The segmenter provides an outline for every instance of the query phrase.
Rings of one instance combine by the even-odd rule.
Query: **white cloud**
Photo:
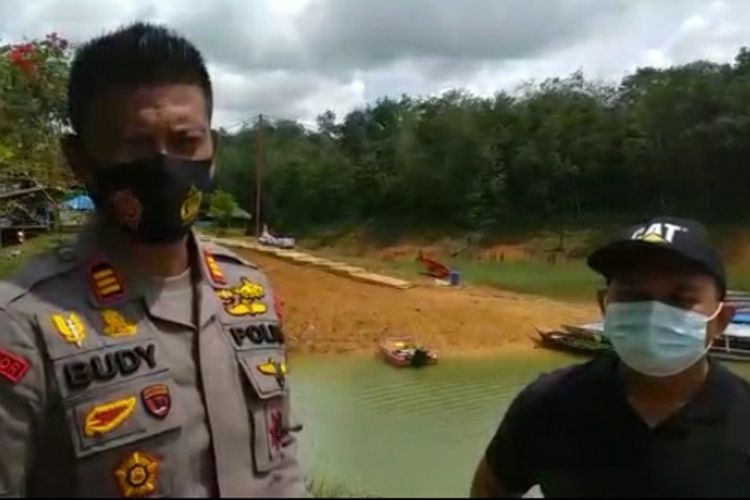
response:
[[[487,96],[500,89],[512,89],[525,80],[566,75],[582,67],[587,76],[613,80],[641,65],[666,66],[703,58],[730,62],[741,45],[750,45],[750,0],[277,0],[38,0],[25,2],[0,0],[0,38],[5,41],[40,36],[54,30],[77,42],[137,19],[166,23],[192,39],[206,55],[215,84],[218,123],[229,125],[261,112],[271,116],[299,119],[311,124],[317,114],[332,108],[340,117],[351,108],[385,95],[416,94],[429,95],[446,88],[462,87]]]

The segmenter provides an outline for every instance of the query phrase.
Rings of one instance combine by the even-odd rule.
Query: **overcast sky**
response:
[[[701,58],[730,62],[741,45],[750,45],[750,0],[30,0],[0,0],[0,40],[6,43],[55,31],[77,43],[133,20],[149,20],[168,24],[195,42],[207,58],[215,85],[218,124],[231,125],[262,112],[274,117],[299,119],[311,124],[317,114],[332,108],[340,117],[353,108],[385,95],[432,94],[459,86],[481,94],[491,94],[500,89],[511,90],[525,80],[566,75],[581,67],[587,76],[614,80],[641,65],[665,66]]]

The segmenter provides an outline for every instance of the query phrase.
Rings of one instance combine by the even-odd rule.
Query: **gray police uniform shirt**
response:
[[[264,274],[257,267],[224,248],[192,239],[193,265],[185,275],[161,280],[147,279],[129,267],[126,252],[115,237],[95,222],[83,230],[76,245],[35,257],[13,278],[0,284],[0,496],[205,497],[285,497],[305,495],[304,478],[297,460],[295,431],[301,428],[291,419],[285,345],[273,293]]]

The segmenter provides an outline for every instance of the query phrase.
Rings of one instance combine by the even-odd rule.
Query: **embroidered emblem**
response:
[[[156,384],[144,388],[141,393],[142,400],[149,414],[159,419],[163,419],[168,415],[171,408],[171,398],[168,387],[162,384]]]
[[[30,366],[27,360],[2,349],[0,349],[0,375],[14,384],[19,382],[27,372]]]
[[[108,403],[94,406],[86,415],[84,422],[84,434],[88,437],[106,433],[118,427],[132,414],[136,404],[136,397],[128,397]]]
[[[287,366],[285,362],[279,362],[269,358],[267,362],[262,364],[257,365],[257,369],[261,374],[275,377],[280,388],[284,388],[285,386],[287,371]]]
[[[115,470],[115,478],[122,494],[127,498],[146,496],[156,491],[159,461],[154,455],[148,453],[135,451],[124,459]]]
[[[133,323],[129,323],[118,311],[110,309],[105,309],[101,311],[101,316],[103,324],[103,333],[108,336],[113,337],[118,337],[131,336],[137,334],[137,325]]]
[[[85,327],[84,323],[78,315],[74,313],[68,313],[67,316],[64,314],[53,314],[51,318],[53,325],[62,338],[68,343],[74,344],[80,348],[86,338]]]
[[[105,261],[100,261],[91,266],[90,271],[90,278],[93,289],[99,302],[106,303],[117,299],[123,296],[125,292],[122,282],[111,264]]]
[[[143,205],[139,199],[128,189],[115,192],[111,197],[111,204],[116,218],[124,225],[132,230],[137,230],[141,220],[143,209]]]
[[[265,292],[262,286],[249,280],[241,276],[239,284],[231,288],[216,290],[216,294],[223,304],[225,311],[233,316],[254,315],[259,315],[267,312],[267,305],[260,300],[265,296]]]
[[[182,204],[180,213],[183,224],[187,224],[193,221],[197,217],[200,207],[201,202],[204,194],[192,184]]]

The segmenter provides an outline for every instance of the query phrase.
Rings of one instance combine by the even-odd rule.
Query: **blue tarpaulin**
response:
[[[62,204],[62,206],[69,209],[81,211],[91,211],[95,209],[93,201],[89,196],[84,195],[80,195],[65,201]]]

